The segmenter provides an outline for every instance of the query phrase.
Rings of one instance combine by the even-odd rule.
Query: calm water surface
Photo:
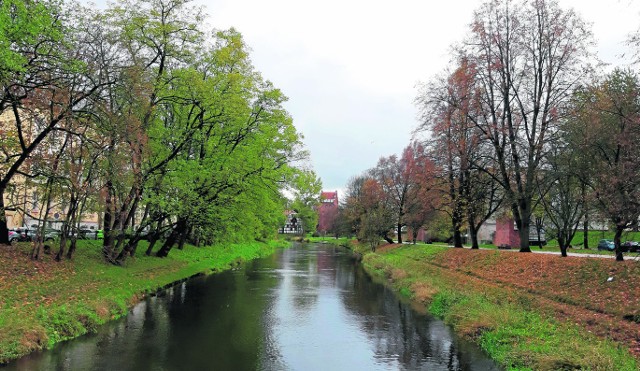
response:
[[[347,251],[325,245],[297,245],[267,258],[254,261],[240,269],[206,277],[195,278],[137,305],[126,318],[106,325],[95,335],[89,335],[60,345],[52,350],[29,356],[0,369],[13,370],[332,370],[495,370],[499,369],[477,347],[456,338],[442,322],[412,310],[409,305],[398,300],[392,291],[374,282],[350,259]]]

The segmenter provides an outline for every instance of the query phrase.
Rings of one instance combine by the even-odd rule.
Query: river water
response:
[[[21,359],[0,370],[342,370],[498,370],[497,366],[475,346],[459,339],[441,321],[415,311],[386,287],[373,281],[350,258],[349,251],[327,245],[312,244],[295,246],[263,259],[255,260],[236,270],[189,280],[139,304],[126,317],[103,326],[97,334],[88,335],[59,345],[52,350],[34,354]]]

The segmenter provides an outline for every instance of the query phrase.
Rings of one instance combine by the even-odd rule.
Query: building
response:
[[[68,209],[65,194],[57,194],[52,200],[47,211],[45,196],[47,194],[45,181],[41,178],[28,178],[20,173],[13,175],[3,195],[7,225],[9,229],[20,227],[37,228],[45,218],[49,228],[60,229]],[[38,119],[34,114],[25,114],[22,129],[22,138],[19,138],[16,126],[16,120],[12,112],[6,111],[0,114],[0,151],[4,155],[0,155],[0,176],[5,176],[9,170],[9,166],[14,163],[8,159],[19,154],[22,150],[19,144],[22,139],[28,146],[34,133],[38,130],[36,126]],[[29,173],[37,160],[47,160],[60,150],[61,141],[55,132],[49,134],[35,149],[30,156],[20,167],[21,172]],[[93,211],[86,211],[81,215],[80,228],[99,229],[99,215]]]
[[[321,200],[320,204],[317,209],[318,213],[318,223],[317,232],[322,235],[332,232],[338,213],[338,191],[329,192],[323,191],[321,194]]]
[[[286,220],[285,225],[279,229],[279,233],[284,234],[303,234],[303,226],[301,220],[297,217],[297,213],[293,210],[285,210]]]

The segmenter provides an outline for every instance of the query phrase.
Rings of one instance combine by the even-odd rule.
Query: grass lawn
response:
[[[640,275],[640,266],[634,261],[618,262],[608,259],[564,258],[543,254],[516,254],[499,251],[456,249],[435,245],[393,245],[379,248],[377,252],[365,254],[363,261],[368,271],[385,280],[401,294],[409,297],[433,314],[442,318],[463,336],[478,343],[494,359],[509,370],[547,370],[574,369],[597,370],[638,370],[640,353],[640,286],[636,283]]]
[[[78,240],[78,248],[73,261],[55,262],[49,254],[40,261],[29,260],[30,243],[19,243],[14,246],[0,245],[0,364],[38,349],[48,348],[58,342],[93,331],[101,324],[126,314],[129,308],[145,296],[173,283],[200,273],[209,273],[228,269],[244,261],[271,254],[276,248],[289,245],[286,241],[264,243],[256,242],[196,248],[188,245],[183,250],[173,249],[167,258],[148,257],[141,254],[147,247],[147,241],[140,242],[137,257],[127,259],[125,267],[118,267],[104,262],[101,255],[101,241]]]

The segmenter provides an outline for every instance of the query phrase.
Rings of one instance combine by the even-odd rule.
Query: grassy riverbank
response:
[[[570,369],[601,370],[637,370],[640,353],[640,284],[640,267],[637,262],[616,262],[609,259],[577,258],[563,258],[541,254],[523,254],[514,252],[459,249],[426,245],[411,246],[385,246],[374,253],[366,253],[363,262],[368,271],[385,279],[403,295],[410,297],[436,316],[441,317],[461,335],[476,342],[494,359],[509,370],[547,370]]]
[[[128,259],[124,268],[105,263],[101,257],[99,241],[81,241],[73,261],[54,262],[51,256],[46,256],[42,261],[34,262],[29,259],[30,244],[22,243],[12,246],[0,245],[0,364],[40,349],[48,348],[58,342],[94,331],[105,322],[125,315],[130,307],[145,296],[173,283],[200,273],[209,273],[228,269],[245,261],[272,254],[276,248],[286,246],[288,242],[251,243],[197,248],[188,245],[184,250],[173,249],[168,258],[147,257],[143,255]],[[142,241],[138,251],[145,251],[146,245]]]

